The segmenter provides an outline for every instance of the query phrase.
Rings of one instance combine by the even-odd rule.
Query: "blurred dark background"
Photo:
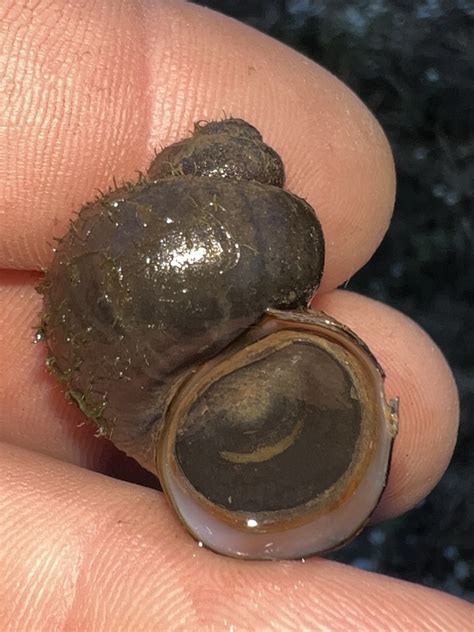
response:
[[[454,371],[461,395],[462,417],[459,439],[453,461],[439,485],[422,504],[401,518],[370,529],[353,544],[332,557],[360,567],[436,587],[474,601],[474,214],[472,205],[474,182],[474,7],[472,0],[311,0],[250,1],[216,0],[195,2],[232,16],[269,34],[315,60],[349,85],[377,116],[392,143],[398,170],[398,193],[394,220],[382,245],[370,263],[350,281],[349,288],[386,302],[413,318],[427,330],[446,355]]]

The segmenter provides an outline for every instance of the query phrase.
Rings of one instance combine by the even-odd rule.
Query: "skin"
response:
[[[316,305],[351,327],[367,342],[387,371],[387,396],[401,395],[401,423],[389,483],[375,518],[396,516],[413,506],[432,489],[450,461],[458,425],[458,398],[451,372],[432,340],[411,321],[391,308],[349,292],[333,290],[371,257],[389,224],[394,198],[394,170],[388,143],[374,118],[350,91],[320,67],[268,38],[208,10],[176,2],[86,0],[66,5],[62,0],[39,0],[31,10],[12,0],[6,0],[0,10],[3,59],[0,76],[6,107],[0,129],[0,319],[0,459],[0,621],[4,630],[31,630],[242,629],[399,630],[465,630],[471,626],[474,608],[459,599],[425,588],[320,559],[279,563],[239,562],[200,549],[178,524],[161,493],[120,479],[144,483],[147,477],[105,441],[96,440],[76,408],[64,400],[60,386],[44,370],[45,348],[30,342],[42,301],[33,288],[51,257],[51,239],[63,233],[74,210],[116,179],[131,178],[148,164],[155,148],[183,137],[197,119],[219,118],[223,112],[248,119],[281,155],[287,168],[287,188],[306,198],[317,210],[326,235],[328,262]]]

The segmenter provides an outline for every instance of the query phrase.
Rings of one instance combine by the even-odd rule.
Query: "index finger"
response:
[[[39,2],[31,12],[10,1],[2,11],[3,45],[8,61],[2,81],[6,100],[3,146],[0,156],[0,212],[1,222],[0,267],[36,269],[49,265],[52,238],[63,235],[73,211],[117,180],[132,179],[147,167],[155,148],[181,138],[196,120],[220,118],[224,113],[244,118],[261,130],[265,140],[280,153],[287,168],[287,187],[310,202],[317,211],[327,239],[327,264],[322,286],[328,290],[340,284],[369,259],[384,234],[391,215],[395,187],[392,158],[385,136],[369,111],[343,84],[316,64],[267,37],[222,16],[193,5],[171,1],[144,4],[137,1],[69,4],[66,12],[61,1]]]

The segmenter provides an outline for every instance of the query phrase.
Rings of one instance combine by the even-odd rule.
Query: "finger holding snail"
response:
[[[238,561],[218,556],[198,546],[182,531],[164,499],[152,491],[96,474],[44,456],[10,446],[3,449],[2,476],[0,480],[0,493],[5,523],[19,527],[5,530],[3,561],[8,571],[0,576],[3,599],[3,620],[15,622],[16,629],[46,630],[52,613],[61,628],[94,629],[221,629],[234,625],[236,629],[258,630],[268,628],[268,621],[282,629],[336,629],[384,630],[393,623],[393,629],[455,632],[471,629],[473,605],[435,590],[323,559],[267,564]]]
[[[443,472],[451,456],[456,437],[458,418],[457,394],[449,367],[429,337],[407,317],[383,304],[352,293],[339,291],[318,297],[317,307],[345,322],[364,339],[377,356],[387,374],[387,395],[392,397],[398,394],[402,403],[403,423],[397,439],[388,486],[377,512],[379,518],[397,515],[412,507],[431,489]],[[2,418],[0,433],[1,440],[69,462],[138,482],[138,475],[128,472],[128,459],[106,441],[98,441],[94,436],[94,429],[84,422],[82,414],[73,403],[65,400],[61,386],[43,369],[47,350],[30,342],[38,322],[37,315],[41,307],[41,298],[34,289],[39,276],[5,271],[0,274],[0,311],[3,315],[5,326],[1,328],[0,361],[3,377],[0,399]],[[18,388],[29,395],[26,399],[10,395]]]
[[[0,182],[1,230],[0,267],[40,270],[50,263],[53,240],[65,231],[74,212],[101,190],[136,177],[136,170],[146,171],[155,150],[184,138],[196,120],[220,118],[224,111],[247,119],[261,130],[268,142],[281,154],[287,168],[288,186],[315,207],[324,226],[328,248],[323,290],[332,289],[350,277],[372,255],[387,228],[393,206],[395,184],[393,162],[387,140],[372,114],[347,87],[318,65],[256,31],[190,3],[148,3],[145,8],[131,1],[117,11],[118,3],[104,2],[99,12],[88,3],[74,5],[70,13],[59,18],[53,4],[43,7],[35,22],[35,28],[25,32],[15,24],[20,15],[9,15],[13,37],[6,42],[6,76],[16,88],[6,113],[11,135],[8,150],[0,155],[0,167],[5,176]],[[57,64],[67,72],[67,87],[27,65],[41,58],[55,68]],[[21,49],[32,50],[31,57],[25,58]]]

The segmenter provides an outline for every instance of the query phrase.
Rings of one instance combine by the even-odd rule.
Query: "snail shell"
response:
[[[52,264],[41,287],[44,297],[42,331],[49,347],[48,366],[102,434],[159,476],[165,492],[189,531],[208,547],[228,555],[271,559],[304,556],[336,547],[358,532],[372,512],[385,485],[392,442],[397,430],[396,405],[385,401],[382,371],[363,343],[347,328],[326,316],[305,311],[319,285],[325,260],[322,229],[310,205],[283,189],[284,173],[280,158],[254,127],[238,119],[195,125],[193,137],[164,149],[137,183],[124,186],[83,207],[64,238],[59,241]]]

